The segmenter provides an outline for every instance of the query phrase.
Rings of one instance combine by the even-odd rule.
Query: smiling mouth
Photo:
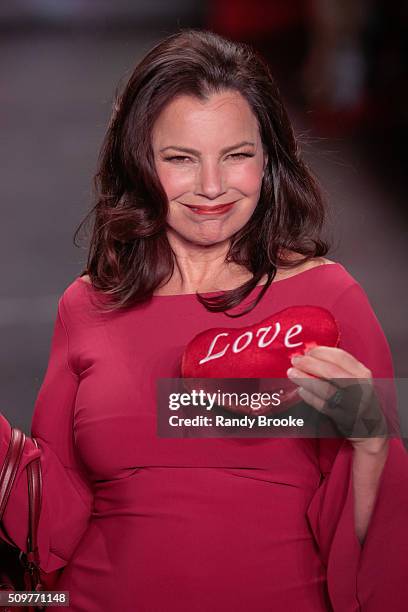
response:
[[[197,206],[182,204],[197,214],[220,214],[226,212],[231,209],[235,202],[235,201],[220,205],[215,205],[209,206],[203,205]]]

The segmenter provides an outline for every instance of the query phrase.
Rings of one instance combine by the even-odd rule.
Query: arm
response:
[[[398,435],[398,418],[392,361],[387,341],[363,291],[357,284],[353,284],[334,302],[332,311],[339,324],[341,332],[341,348],[370,370],[377,388],[384,414],[393,437],[388,439],[386,449],[369,438],[370,446],[360,447],[346,439],[319,439],[319,463],[323,477],[321,485],[313,497],[308,509],[308,519],[327,571],[327,579],[330,598],[336,612],[361,609],[365,612],[380,612],[385,609],[401,612],[405,610],[408,596],[406,551],[408,547],[408,530],[405,523],[408,512],[408,455]]]
[[[376,399],[379,394],[375,390],[371,371],[349,353],[337,347],[318,346],[306,352],[304,356],[293,357],[292,362],[296,367],[288,369],[288,376],[300,385],[299,394],[306,402],[320,412],[331,416],[337,426],[353,447],[352,474],[354,501],[354,512],[356,533],[362,545],[375,502],[379,483],[388,452],[389,442],[387,436],[380,436],[386,432],[384,409]],[[335,407],[328,401],[336,392],[342,393],[340,405]],[[370,426],[372,437],[367,437],[367,422]],[[331,383],[337,380],[340,390]],[[351,421],[350,415],[355,415]]]
[[[355,524],[356,532],[358,538],[361,545],[363,545],[366,534],[377,496],[380,480],[388,454],[389,444],[389,440],[385,439],[379,441],[378,445],[370,450],[364,448],[354,447],[353,452],[352,478],[353,482]]]
[[[351,441],[353,449],[352,481],[353,485],[355,528],[360,544],[363,545],[375,506],[383,472],[391,447],[397,447],[404,455],[404,448],[398,437],[399,429],[396,388],[393,382],[394,371],[390,349],[383,331],[365,293],[357,283],[347,289],[335,305],[335,313],[340,321],[342,328],[341,346],[351,354],[368,369],[368,375],[372,376],[385,418],[392,438],[371,438]],[[359,373],[363,378],[365,373]]]
[[[92,508],[93,498],[90,486],[75,453],[73,434],[73,414],[79,379],[69,364],[68,337],[66,325],[67,316],[63,296],[59,301],[47,371],[35,404],[31,433],[37,440],[40,449],[36,448],[31,438],[27,437],[22,459],[3,519],[0,537],[25,551],[28,526],[28,507],[26,465],[35,458],[40,457],[43,481],[43,494],[38,535],[38,539],[41,568],[47,573],[65,566],[87,527]],[[8,448],[11,428],[9,423],[0,413],[0,461],[3,462]]]

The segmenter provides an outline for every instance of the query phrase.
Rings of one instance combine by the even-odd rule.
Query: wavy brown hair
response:
[[[245,267],[254,276],[239,287],[213,296],[195,295],[208,311],[222,311],[229,316],[240,316],[256,305],[272,282],[278,267],[290,268],[314,257],[327,254],[328,246],[320,237],[325,217],[325,208],[319,185],[302,159],[293,129],[279,91],[265,59],[250,45],[230,41],[212,32],[196,29],[183,29],[165,39],[151,49],[135,68],[122,92],[117,95],[107,132],[104,139],[94,180],[96,203],[76,230],[74,240],[85,223],[93,219],[87,266],[81,275],[88,274],[94,288],[110,297],[109,310],[126,307],[148,300],[156,289],[170,279],[174,269],[174,254],[166,236],[167,198],[156,172],[151,142],[152,127],[165,106],[176,96],[184,94],[206,101],[212,94],[229,90],[239,92],[249,104],[258,122],[261,138],[268,160],[256,209],[246,224],[232,236],[226,262],[234,262]],[[267,281],[248,309],[234,315],[225,312],[239,304],[255,287],[266,274]],[[283,255],[292,251],[303,255],[295,262]]]

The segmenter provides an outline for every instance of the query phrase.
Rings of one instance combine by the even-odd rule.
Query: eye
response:
[[[182,163],[186,160],[190,160],[190,158],[185,156],[171,156],[169,157],[165,157],[166,162],[167,161],[171,161],[177,163]]]
[[[254,154],[248,153],[234,153],[236,154],[231,154],[230,157],[232,157],[236,159],[248,158],[249,157],[254,157]]]

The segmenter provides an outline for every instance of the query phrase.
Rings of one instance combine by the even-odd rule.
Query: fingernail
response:
[[[295,365],[297,363],[298,363],[301,358],[300,356],[293,356],[291,359],[291,363]]]

